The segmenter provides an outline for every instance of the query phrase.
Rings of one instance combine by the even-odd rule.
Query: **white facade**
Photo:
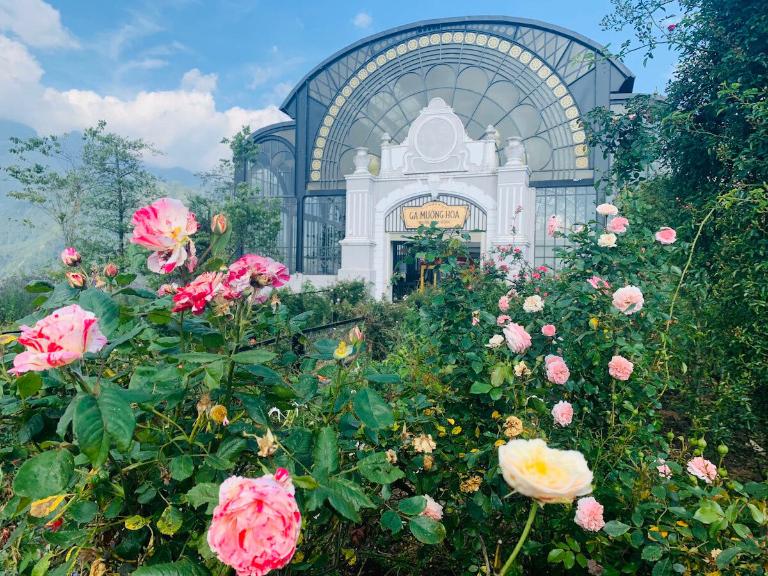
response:
[[[460,119],[441,98],[433,98],[411,125],[406,140],[400,144],[392,142],[387,134],[382,137],[380,170],[377,176],[370,172],[368,151],[364,148],[357,149],[354,172],[346,176],[346,234],[342,242],[342,265],[337,277],[341,280],[362,280],[368,283],[375,296],[391,298],[392,288],[393,242],[406,238],[414,231],[406,229],[402,213],[402,206],[419,206],[427,202],[449,198],[454,206],[469,206],[468,230],[483,253],[498,245],[513,245],[521,248],[529,262],[533,257],[535,192],[528,184],[529,172],[525,159],[525,150],[519,138],[509,138],[505,148],[506,164],[498,166],[495,130],[490,125],[481,141],[469,138]]]

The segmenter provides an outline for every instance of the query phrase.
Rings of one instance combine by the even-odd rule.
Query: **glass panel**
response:
[[[341,264],[341,249],[339,242],[344,238],[345,230],[345,196],[324,196],[322,197],[306,197],[304,201],[304,240],[303,269],[305,274],[328,275],[336,274]]]
[[[581,224],[594,219],[597,196],[594,187],[557,187],[553,188],[536,188],[536,223],[534,249],[534,261],[536,265],[545,265],[557,268],[558,262],[555,256],[555,249],[567,245],[567,240],[561,237],[551,238],[546,233],[546,226],[548,218],[552,215],[558,215],[563,222],[566,230],[570,230],[574,224]]]

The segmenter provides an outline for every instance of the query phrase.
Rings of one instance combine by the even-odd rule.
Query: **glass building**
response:
[[[412,126],[432,101],[442,100],[462,122],[466,138],[479,142],[493,141],[497,167],[507,165],[508,139],[514,138],[523,144],[528,173],[527,184],[535,194],[530,258],[537,263],[553,263],[556,240],[545,235],[546,219],[556,213],[567,225],[593,217],[595,204],[602,201],[594,183],[608,165],[600,150],[588,148],[581,118],[593,108],[619,106],[632,92],[634,76],[621,62],[603,56],[603,47],[578,33],[541,22],[508,17],[467,17],[424,21],[386,31],[359,41],[326,59],[299,82],[280,107],[292,120],[261,129],[252,136],[260,146],[260,157],[240,175],[258,186],[262,194],[282,199],[283,221],[280,243],[283,257],[294,272],[310,275],[334,276],[342,267],[342,243],[347,227],[347,176],[362,168],[375,181],[382,175],[382,149],[407,141]],[[366,148],[365,167],[355,160],[361,148]]]

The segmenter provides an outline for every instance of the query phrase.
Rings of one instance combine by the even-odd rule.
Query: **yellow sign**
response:
[[[406,229],[416,229],[421,225],[428,226],[435,221],[438,228],[455,229],[463,228],[469,213],[469,205],[464,205],[452,206],[439,201],[431,201],[417,207],[403,207],[402,212],[402,216]]]

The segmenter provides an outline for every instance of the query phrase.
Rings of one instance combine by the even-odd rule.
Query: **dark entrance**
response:
[[[411,261],[407,258],[408,254],[408,241],[402,240],[400,241],[392,241],[392,248],[393,262],[392,269],[393,273],[392,290],[392,297],[393,301],[401,300],[405,296],[418,289],[420,281],[419,261]],[[471,259],[479,262],[481,251],[480,243],[470,243],[468,246]],[[434,270],[425,270],[425,283],[432,285]]]

